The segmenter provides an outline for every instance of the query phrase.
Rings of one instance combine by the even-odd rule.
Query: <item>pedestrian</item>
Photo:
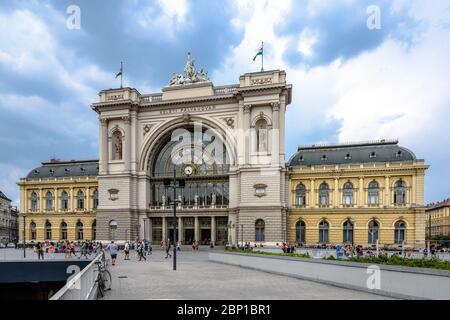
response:
[[[139,260],[140,261],[142,261],[143,258],[146,262],[145,251],[145,247],[144,243],[141,243],[138,247],[137,252],[138,250]]]
[[[170,240],[168,240],[165,247],[166,255],[167,256],[164,258],[168,259],[166,258],[171,257],[170,250],[171,247]]]
[[[124,248],[124,251],[125,255],[124,260],[130,260],[129,257],[130,245],[129,241],[126,241]]]
[[[53,242],[51,242],[48,248],[48,252],[51,259],[54,259],[55,250],[56,250],[55,246]]]
[[[38,259],[39,261],[42,257],[42,260],[44,260],[44,251],[43,244],[42,244],[39,242],[38,242],[35,247],[35,249],[38,255]]]
[[[114,241],[113,239],[109,245],[108,245],[106,249],[109,250],[110,256],[111,256],[112,264],[114,267],[116,260],[117,256],[118,248],[117,244],[114,243]]]

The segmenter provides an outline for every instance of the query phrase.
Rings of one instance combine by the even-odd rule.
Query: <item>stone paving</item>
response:
[[[123,252],[119,252],[117,265],[108,267],[112,274],[112,290],[107,292],[104,299],[137,299],[141,300],[152,299],[190,299],[194,300],[205,299],[229,300],[252,299],[279,299],[283,300],[294,299],[303,300],[326,299],[387,299],[386,297],[337,287],[289,277],[276,275],[208,261],[208,248],[197,252],[184,248],[177,256],[177,271],[172,270],[172,259],[165,259],[165,253],[157,249],[149,256],[147,261],[138,261],[135,252],[130,253],[130,261],[123,261]]]

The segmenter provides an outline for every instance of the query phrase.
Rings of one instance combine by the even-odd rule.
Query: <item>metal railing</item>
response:
[[[98,285],[97,281],[98,277],[98,267],[96,264],[99,260],[103,263],[106,269],[107,264],[105,252],[103,249],[85,268],[76,273],[78,267],[74,265],[72,269],[68,268],[67,273],[76,272],[67,279],[66,285],[51,297],[50,300],[96,300],[97,296]]]

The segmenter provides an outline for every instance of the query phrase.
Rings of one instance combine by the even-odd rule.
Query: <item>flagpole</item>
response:
[[[120,74],[121,78],[121,84],[120,88],[122,89],[123,87],[122,85],[123,83],[122,79],[123,80],[122,76],[123,78],[123,64],[121,60],[121,76]]]
[[[264,70],[264,42],[262,42],[262,65],[261,72],[265,71]]]

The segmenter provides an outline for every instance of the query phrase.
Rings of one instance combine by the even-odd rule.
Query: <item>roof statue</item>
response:
[[[209,80],[207,73],[203,68],[199,71],[196,70],[195,65],[195,60],[191,58],[190,52],[188,56],[184,69],[184,73],[182,74],[173,73],[172,78],[169,83],[169,86],[182,85],[190,84],[200,82],[205,82]]]

